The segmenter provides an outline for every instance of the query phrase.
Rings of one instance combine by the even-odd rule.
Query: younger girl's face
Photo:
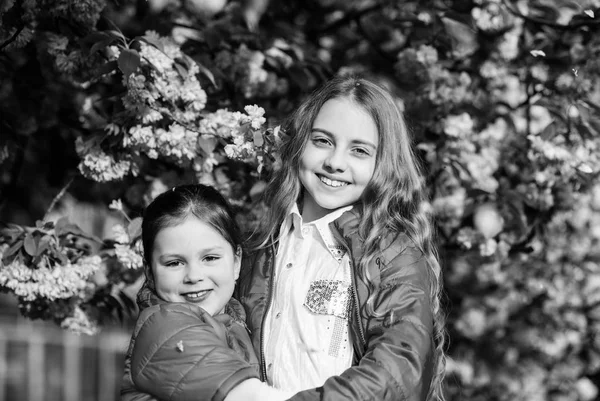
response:
[[[241,250],[236,252],[228,241],[219,234],[213,227],[194,217],[189,217],[179,224],[161,229],[155,238],[151,258],[151,266],[154,277],[156,291],[160,298],[169,302],[182,302],[196,304],[212,315],[221,313],[233,294],[235,281],[239,277],[241,258]]]
[[[378,143],[378,134],[377,127],[372,117],[359,105],[347,98],[335,98],[324,103],[314,122],[308,142],[300,159],[299,178],[305,190],[302,215],[305,221],[312,221],[321,217],[336,209],[356,203],[360,199],[374,172]]]

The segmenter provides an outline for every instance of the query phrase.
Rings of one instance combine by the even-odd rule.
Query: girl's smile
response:
[[[321,181],[322,182],[328,186],[333,187],[341,187],[349,184],[346,182],[328,178],[328,177],[322,175],[318,175],[318,176]]]
[[[193,303],[198,303],[204,301],[210,294],[212,290],[213,289],[206,289],[208,290],[203,290],[196,292],[190,292],[181,294],[184,299],[188,302]]]
[[[302,216],[308,222],[317,219],[336,209],[356,203],[360,199],[374,172],[378,141],[377,127],[372,117],[359,105],[347,98],[335,98],[324,103],[315,120],[308,142],[300,159],[299,174],[300,180],[305,190]]]

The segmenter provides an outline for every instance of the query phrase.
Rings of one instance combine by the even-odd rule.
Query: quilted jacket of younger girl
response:
[[[196,305],[184,303],[168,303],[161,300],[148,288],[144,288],[138,297],[138,303],[142,309],[135,326],[126,357],[124,374],[121,391],[121,401],[150,401],[154,400],[169,401],[205,400],[222,401],[230,390],[245,380],[259,377],[258,364],[244,321],[245,316],[243,308],[233,297],[225,308],[225,313],[213,316]]]

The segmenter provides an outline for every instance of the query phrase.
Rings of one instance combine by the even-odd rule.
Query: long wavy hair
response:
[[[374,304],[375,287],[368,276],[366,267],[379,250],[381,239],[391,232],[406,234],[421,251],[428,260],[430,284],[430,298],[434,313],[435,372],[427,400],[444,400],[442,385],[445,368],[445,316],[440,305],[442,293],[442,275],[433,238],[433,230],[429,215],[424,207],[426,199],[423,176],[413,151],[411,140],[403,115],[389,92],[376,84],[358,76],[337,76],[310,95],[282,126],[287,137],[281,147],[282,167],[273,175],[265,192],[265,200],[271,208],[261,227],[251,239],[253,248],[262,248],[277,240],[279,227],[294,203],[302,200],[303,190],[299,177],[300,158],[309,139],[314,121],[324,103],[331,99],[343,98],[348,99],[364,109],[373,119],[377,127],[379,139],[374,173],[359,202],[355,205],[360,217],[358,232],[364,242],[365,251],[358,264],[358,276],[369,286],[370,294],[361,312],[374,316]]]

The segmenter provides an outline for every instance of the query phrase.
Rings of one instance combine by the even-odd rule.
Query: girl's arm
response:
[[[130,376],[135,389],[161,400],[182,401],[206,400],[223,401],[232,389],[249,379],[258,379],[259,375],[256,368],[251,365],[239,354],[230,348],[227,342],[225,327],[200,308],[185,304],[164,304],[148,308],[140,318],[141,322],[136,325],[130,360]]]
[[[271,387],[267,384],[257,379],[248,379],[241,383],[230,391],[228,395],[226,396],[225,401],[281,401],[289,399],[294,393],[281,391]]]
[[[329,378],[321,387],[300,392],[290,399],[294,401],[307,400],[364,400],[425,401],[432,381],[434,361],[433,318],[427,275],[428,267],[420,251],[413,248],[407,248],[405,244],[394,244],[394,249],[403,250],[399,254],[389,255],[390,248],[382,255],[388,257],[381,269],[379,286],[376,290],[378,294],[374,301],[375,314],[381,314],[381,317],[373,316],[369,318],[365,332],[366,342],[366,350],[358,365],[351,367],[340,375]]]

